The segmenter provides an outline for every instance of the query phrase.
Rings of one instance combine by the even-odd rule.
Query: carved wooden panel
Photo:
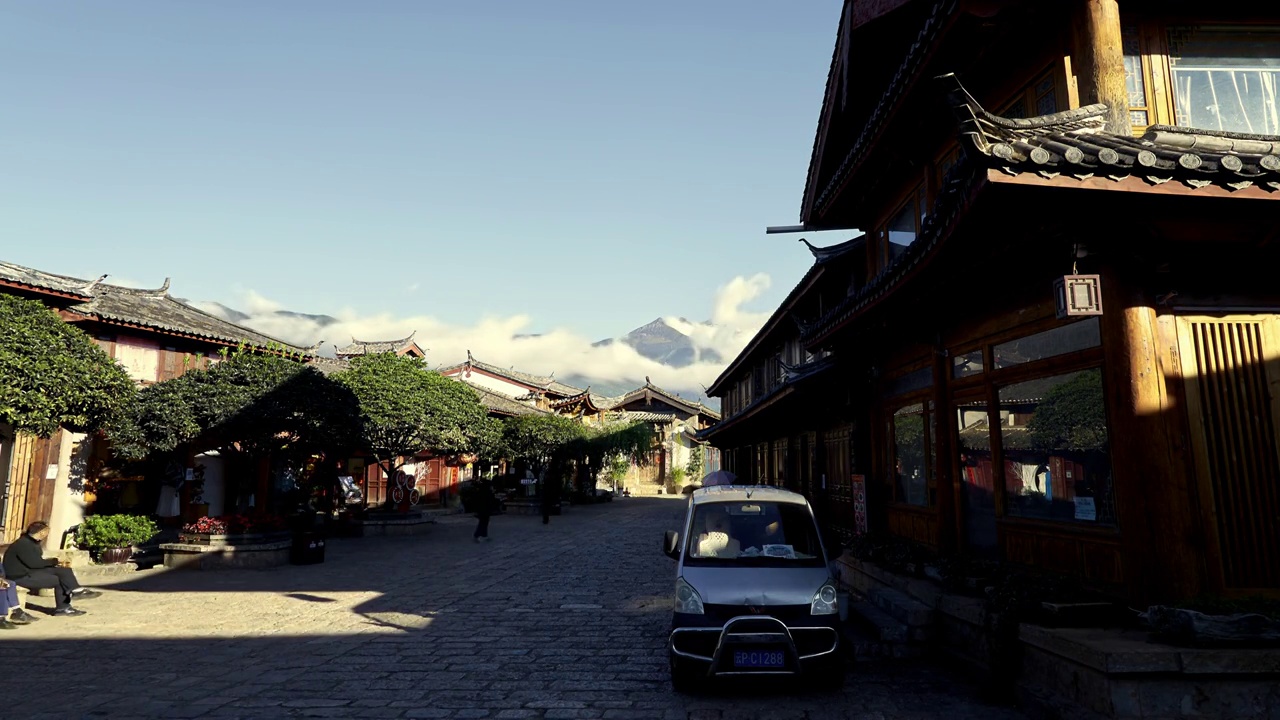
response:
[[[1200,491],[1211,531],[1211,562],[1218,564],[1222,585],[1227,588],[1280,588],[1280,433],[1280,341],[1276,329],[1276,316],[1179,317],[1179,342]]]

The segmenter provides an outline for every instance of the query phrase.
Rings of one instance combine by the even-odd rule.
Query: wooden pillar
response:
[[[1123,545],[1124,575],[1131,603],[1167,602],[1195,595],[1203,585],[1204,560],[1192,514],[1190,480],[1185,463],[1170,437],[1169,424],[1179,422],[1178,408],[1171,407],[1167,387],[1156,312],[1139,287],[1141,277],[1135,269],[1123,270],[1113,265],[1102,272],[1103,311],[1101,325],[1104,354],[1104,381],[1109,413],[1110,446],[1117,520]]]
[[[1073,24],[1074,38],[1073,65],[1078,68],[1077,82],[1080,103],[1084,105],[1099,103],[1107,104],[1109,110],[1105,130],[1120,135],[1133,134],[1130,122],[1119,9],[1117,0],[1077,0],[1076,15]]]

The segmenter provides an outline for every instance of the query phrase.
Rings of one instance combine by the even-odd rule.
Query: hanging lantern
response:
[[[1073,317],[1103,315],[1100,288],[1100,275],[1066,275],[1054,280],[1057,319]]]

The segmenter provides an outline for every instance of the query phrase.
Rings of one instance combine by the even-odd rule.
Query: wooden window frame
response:
[[[930,208],[929,183],[928,177],[930,173],[926,173],[905,192],[898,196],[891,206],[892,210],[882,215],[876,223],[872,242],[867,242],[867,283],[871,282],[889,263],[889,251],[888,224],[912,202],[916,202],[916,211],[913,215],[915,226],[915,238],[912,242],[919,239],[925,215]]]
[[[1176,125],[1176,112],[1173,95],[1172,66],[1169,55],[1168,38],[1168,27],[1185,25],[1278,28],[1280,24],[1273,20],[1258,20],[1175,15],[1161,18],[1131,17],[1126,15],[1121,17],[1123,25],[1137,28],[1145,76],[1147,100],[1151,111],[1149,118],[1151,124]],[[1135,134],[1141,134],[1135,126]]]
[[[1121,524],[1098,526],[1047,519],[1007,515],[1005,497],[1007,490],[1004,461],[1004,443],[1000,428],[999,388],[1032,380],[1092,369],[1106,370],[1101,345],[1001,368],[994,366],[994,347],[1012,340],[1027,337],[1072,323],[1050,318],[1027,324],[983,338],[978,344],[966,343],[948,352],[948,357],[982,348],[985,372],[963,378],[948,378],[945,410],[953,437],[957,430],[955,412],[961,403],[982,399],[987,405],[989,439],[991,454],[995,515],[998,534],[1000,525],[1050,528],[1056,531],[1111,536],[1119,536]],[[953,478],[961,478],[958,453],[953,451],[949,460]],[[958,497],[955,510],[958,527],[963,527],[965,522],[963,501]],[[1109,436],[1116,428],[1107,405],[1107,424]],[[1116,503],[1114,482],[1111,501]]]

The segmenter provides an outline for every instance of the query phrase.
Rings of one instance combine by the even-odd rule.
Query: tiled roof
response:
[[[315,368],[325,376],[348,369],[351,366],[348,360],[337,358],[329,358],[316,355],[313,355],[307,358],[307,363]]]
[[[646,391],[659,396],[676,405],[682,407],[695,414],[703,414],[716,420],[720,420],[720,414],[699,402],[692,402],[652,384],[647,377],[645,385],[630,392],[617,400],[612,407],[619,407],[644,396]]]
[[[962,136],[983,163],[1011,175],[1031,173],[1048,178],[1063,176],[1084,180],[1095,176],[1117,181],[1134,176],[1156,185],[1172,181],[1197,189],[1215,184],[1239,191],[1252,185],[1271,193],[1280,190],[1280,136],[1251,135],[1158,125],[1151,126],[1141,138],[1110,133],[1103,130],[1108,106],[1100,104],[1028,119],[1008,119],[991,114],[981,107],[952,74],[939,78],[947,83],[952,106],[960,118]]]
[[[757,408],[766,404],[787,390],[810,378],[817,376],[835,366],[835,356],[828,356],[795,366],[782,364],[783,381],[763,395],[753,398],[753,402],[722,422],[697,432],[694,436],[698,441],[706,441],[720,433],[728,431],[737,426]]]
[[[460,380],[476,392],[482,405],[486,407],[490,413],[511,416],[552,414],[550,412],[505,396],[464,380]]]
[[[340,357],[348,357],[360,355],[388,353],[398,353],[414,345],[415,332],[409,336],[398,340],[382,341],[363,341],[352,338],[352,343],[336,350],[336,354]]]
[[[93,316],[109,321],[141,325],[146,327],[233,344],[244,343],[258,347],[279,346],[288,352],[307,353],[307,348],[292,345],[222,319],[179,301],[169,296],[166,286],[155,290],[139,290],[100,283],[91,290],[92,300],[70,307],[70,311],[87,316]]]
[[[52,274],[6,262],[0,261],[0,279],[12,283],[26,286],[33,289],[53,291],[62,294],[67,294],[85,298],[89,297],[87,290],[94,283],[82,279]]]
[[[802,205],[802,220],[808,223],[812,218],[803,216],[807,207],[816,215],[821,213],[822,207],[833,198],[848,177],[858,169],[882,133],[901,100],[918,79],[933,48],[956,13],[958,0],[936,0],[915,40],[907,52],[903,60],[842,161],[810,206],[806,203],[811,194],[819,190],[807,184]],[[813,162],[819,161],[815,154]]]
[[[66,307],[70,312],[112,324],[123,324],[232,345],[243,343],[258,347],[279,347],[286,351],[307,354],[307,349],[293,345],[207,313],[171,297],[167,278],[162,287],[154,289],[134,289],[102,282],[104,277],[94,281],[53,274],[9,263],[0,263],[0,279],[34,288],[79,296],[83,301]]]
[[[469,366],[487,373],[552,394],[568,397],[584,392],[583,388],[577,388],[560,382],[549,376],[539,376],[515,370],[511,368],[504,368],[474,359],[468,351],[468,358],[465,362],[441,368],[439,372],[446,373],[465,368]]]
[[[599,412],[607,409],[612,406],[597,404],[596,400],[599,399],[603,400],[603,397],[589,392],[589,387],[588,389],[571,396],[551,402],[550,405],[552,409],[560,409],[573,406],[579,403],[583,403],[587,412]]]

